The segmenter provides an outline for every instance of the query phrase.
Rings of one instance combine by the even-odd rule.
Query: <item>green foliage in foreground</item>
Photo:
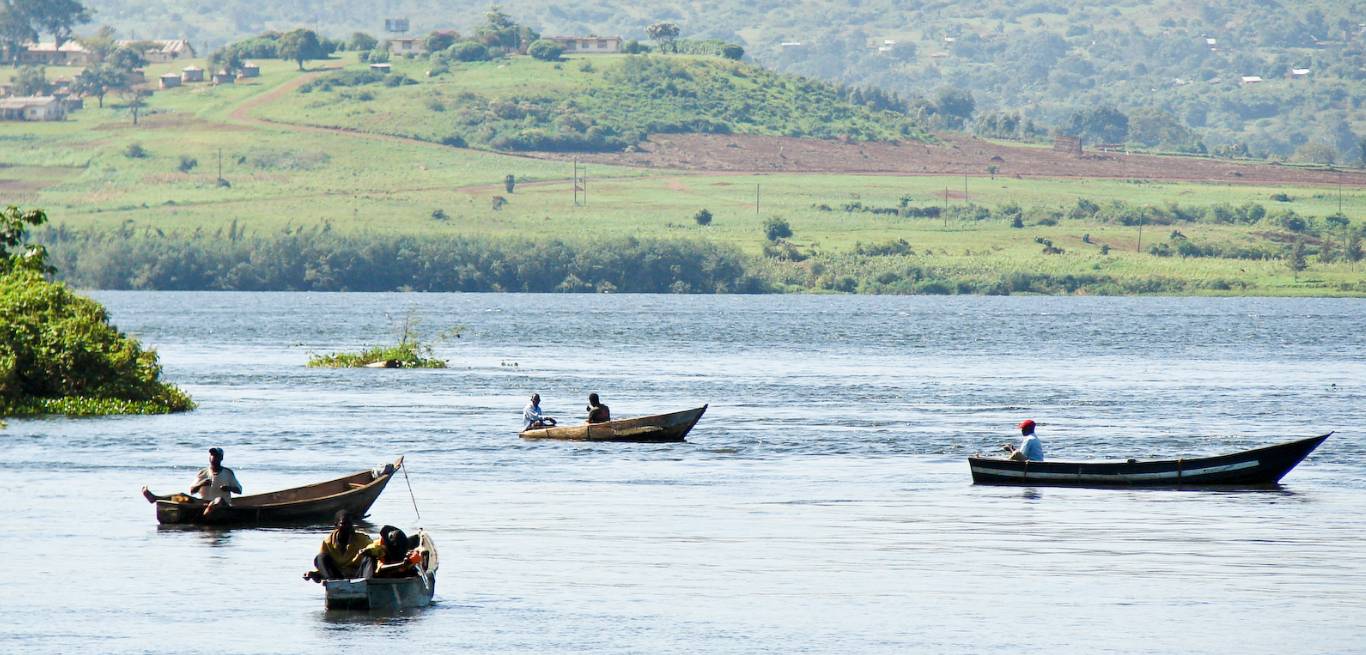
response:
[[[0,277],[0,415],[25,415],[55,413],[78,415],[118,413],[164,413],[189,410],[195,405],[182,390],[160,381],[161,369],[155,351],[142,349],[136,340],[122,334],[110,324],[105,310],[96,302],[73,293],[65,284],[47,281],[39,272],[18,269]]]

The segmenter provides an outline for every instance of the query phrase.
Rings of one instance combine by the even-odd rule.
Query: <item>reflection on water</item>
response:
[[[201,409],[181,416],[14,420],[0,441],[0,505],[6,508],[4,596],[23,600],[24,612],[0,612],[0,648],[35,652],[282,653],[403,647],[441,652],[879,652],[994,653],[1363,652],[1366,534],[1366,334],[1359,328],[1366,304],[1356,300],[734,297],[100,293],[119,325],[159,349],[168,374],[194,395]],[[212,444],[227,448],[227,462],[252,494],[328,479],[406,456],[420,519],[404,485],[389,486],[364,526],[426,527],[441,547],[441,579],[434,607],[397,616],[326,612],[321,586],[301,580],[330,525],[234,530],[158,527],[138,488],[182,488]],[[1066,459],[1195,456],[1227,452],[1340,429],[1276,490],[1250,492],[972,486],[965,456],[998,448],[1025,417],[1037,419],[1048,456]],[[515,437],[522,404],[534,390],[551,414],[578,421],[585,394],[594,390],[622,416],[712,404],[686,445],[523,443]],[[452,368],[420,371],[306,369],[306,354],[374,344],[390,333],[383,313],[412,304],[429,325],[465,324],[467,337],[443,350]],[[76,571],[57,553],[79,555]]]

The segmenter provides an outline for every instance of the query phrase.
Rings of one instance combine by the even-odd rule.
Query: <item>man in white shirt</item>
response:
[[[1035,434],[1036,423],[1032,420],[1026,419],[1019,424],[1023,440],[1018,448],[1010,444],[1006,444],[1003,449],[1010,453],[1009,459],[1019,461],[1044,461],[1044,455],[1041,441]]]
[[[523,430],[538,428],[551,427],[556,425],[556,420],[543,414],[540,408],[540,398],[539,394],[533,394],[528,403],[524,408],[523,413],[524,425]]]
[[[230,495],[234,493],[241,495],[242,489],[232,470],[222,465],[223,455],[223,450],[217,447],[209,448],[209,459],[210,465],[197,473],[196,480],[190,489],[190,493],[198,493],[202,499],[211,504],[217,503],[230,504]]]
[[[191,494],[198,494],[206,504],[204,514],[208,515],[218,507],[230,504],[231,494],[242,494],[242,488],[233,471],[222,464],[224,453],[220,447],[209,448],[209,466],[199,471],[189,492]],[[161,500],[170,500],[175,496],[158,496],[150,492],[145,485],[141,492],[150,504]]]

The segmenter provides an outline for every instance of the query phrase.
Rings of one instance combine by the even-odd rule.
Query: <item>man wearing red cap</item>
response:
[[[1019,461],[1044,461],[1042,443],[1035,434],[1036,423],[1032,419],[1027,419],[1018,424],[1023,438],[1021,445],[1017,448],[1010,444],[1003,445],[1003,449],[1010,453],[1009,459]]]

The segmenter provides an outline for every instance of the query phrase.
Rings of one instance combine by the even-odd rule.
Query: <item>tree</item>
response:
[[[40,96],[47,95],[50,90],[50,86],[46,78],[44,68],[31,66],[21,67],[13,81],[15,94],[19,96]]]
[[[793,235],[790,225],[786,220],[778,217],[771,217],[765,221],[763,228],[766,238],[770,241],[789,238]]]
[[[106,25],[100,27],[94,35],[80,37],[80,43],[89,53],[95,63],[106,61],[114,52],[119,47],[115,38],[116,34],[112,27]]]
[[[701,226],[705,226],[710,225],[713,219],[712,213],[708,210],[704,208],[697,212],[693,217],[696,223]]]
[[[938,90],[934,104],[936,112],[941,115],[945,125],[954,129],[961,128],[971,117],[975,110],[975,100],[970,91],[962,90],[949,87],[944,87]]]
[[[544,39],[533,42],[528,48],[527,53],[534,58],[543,61],[554,61],[559,60],[563,52],[563,47],[556,42]]]
[[[19,5],[28,7],[27,12],[36,26],[53,35],[55,43],[59,46],[68,39],[73,28],[77,25],[90,22],[90,17],[85,7],[76,0],[30,0]]]
[[[1361,261],[1366,253],[1363,249],[1362,238],[1359,233],[1354,233],[1350,238],[1344,251],[1344,255],[1347,260],[1354,263]]]
[[[433,53],[445,50],[458,41],[460,36],[456,31],[432,31],[426,38],[424,42],[427,52]]]
[[[37,40],[39,35],[30,16],[24,9],[23,5],[16,4],[15,0],[0,0],[0,43],[8,60],[17,67],[24,47],[24,43]]]
[[[506,192],[510,194],[514,193],[516,182],[516,177],[512,174],[507,174],[504,180],[504,183]]]
[[[1293,245],[1286,265],[1294,272],[1296,281],[1298,278],[1298,273],[1308,268],[1306,250],[1303,238],[1299,238]]]
[[[500,6],[494,5],[489,8],[485,15],[486,24],[479,28],[476,33],[484,44],[510,51],[521,51],[524,45],[531,43],[539,38],[539,34],[528,28],[518,24],[507,14],[502,11]]]
[[[139,117],[142,109],[145,105],[145,99],[150,94],[149,90],[130,86],[123,89],[126,100],[126,105],[129,109],[135,126],[139,124]]]
[[[660,45],[661,52],[668,51],[677,52],[676,41],[682,31],[677,24],[670,22],[657,22],[645,28],[647,35],[653,40]]]
[[[354,32],[351,36],[348,42],[348,48],[353,51],[359,51],[363,52],[375,49],[379,44],[378,40],[374,37],[368,34],[361,32]]]
[[[278,52],[281,59],[296,61],[299,70],[303,70],[303,63],[307,61],[324,58],[325,54],[316,33],[311,30],[297,29],[281,36],[278,42]]]
[[[1126,140],[1129,130],[1129,117],[1113,107],[1101,106],[1073,112],[1060,132],[1066,135],[1080,137],[1089,141],[1105,143],[1122,143]]]
[[[107,63],[86,67],[75,79],[75,90],[84,95],[92,95],[97,97],[100,108],[103,108],[104,98],[109,92],[126,87],[128,83],[128,76],[126,72]]]
[[[727,44],[721,47],[721,54],[724,58],[732,60],[741,60],[745,53],[744,48],[736,44]]]
[[[46,262],[47,252],[43,245],[28,243],[27,233],[30,228],[40,226],[48,220],[44,211],[37,209],[21,210],[17,206],[11,205],[0,211],[0,274],[5,274],[15,270],[29,270],[44,274],[55,272]]]

